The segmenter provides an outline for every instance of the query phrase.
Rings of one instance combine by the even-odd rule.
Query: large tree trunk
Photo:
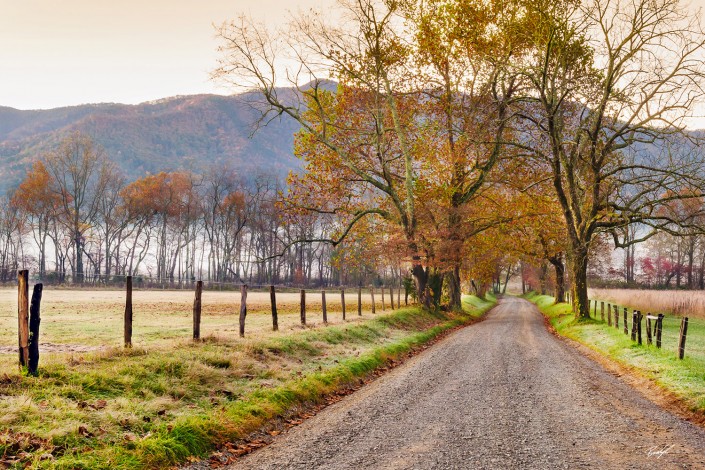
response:
[[[75,230],[75,238],[74,242],[76,263],[75,267],[76,273],[76,277],[74,281],[79,284],[83,283],[84,272],[83,263],[83,249],[82,236],[79,230]]]
[[[420,262],[420,257],[414,256],[413,258],[412,275],[416,289],[419,302],[425,307],[430,309],[431,305],[431,296],[428,290],[428,270],[423,267]]]
[[[565,301],[565,268],[561,256],[556,256],[548,259],[549,262],[554,266],[556,278],[555,293],[555,299],[556,303],[560,303]]]
[[[581,247],[573,250],[573,258],[571,263],[571,271],[573,283],[572,288],[573,297],[575,300],[575,310],[577,318],[589,318],[589,310],[587,286],[588,251],[587,247]]]
[[[452,271],[446,272],[446,279],[450,296],[449,305],[450,310],[460,311],[462,308],[461,297],[461,293],[460,266],[455,266]]]
[[[546,262],[545,261],[541,263],[539,274],[540,294],[545,296],[546,292],[546,283],[548,275],[548,266]]]

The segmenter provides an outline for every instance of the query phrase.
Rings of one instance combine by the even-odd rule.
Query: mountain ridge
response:
[[[286,115],[275,119],[251,135],[259,114],[250,104],[257,96],[255,91],[227,96],[210,94],[182,95],[136,104],[104,103],[69,106],[44,110],[21,110],[0,105],[0,190],[7,191],[19,182],[32,162],[54,149],[57,143],[70,132],[80,131],[89,135],[104,148],[109,159],[115,162],[130,180],[155,172],[184,169],[199,169],[214,163],[230,163],[243,175],[264,172],[281,177],[301,166],[293,154],[294,135],[299,129],[299,125]]]

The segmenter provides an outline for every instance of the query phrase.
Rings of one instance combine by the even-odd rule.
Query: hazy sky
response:
[[[209,80],[209,73],[216,65],[218,43],[213,26],[244,12],[270,24],[282,23],[287,18],[287,11],[329,5],[331,0],[8,0],[0,0],[0,105],[24,109],[48,108],[86,103],[105,102],[136,103],[181,94],[210,93],[229,93]]]
[[[209,73],[216,65],[218,43],[213,25],[235,17],[240,13],[247,13],[271,25],[284,23],[287,11],[330,6],[335,0],[12,0],[0,0],[0,105],[26,109],[48,108],[86,103],[105,102],[136,103],[181,94],[230,92],[209,80]],[[691,9],[705,4],[705,0],[693,0]]]

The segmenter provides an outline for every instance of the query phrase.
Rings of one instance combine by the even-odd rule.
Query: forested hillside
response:
[[[203,95],[181,96],[135,105],[111,104],[94,104],[46,110],[25,111],[0,106],[0,192],[14,187],[24,175],[29,164],[41,155],[54,149],[62,137],[77,130],[89,135],[106,150],[109,159],[115,161],[130,180],[155,172],[182,169],[199,169],[216,162],[227,161],[240,170],[241,175],[266,170],[268,174],[285,176],[289,170],[299,166],[293,155],[293,135],[300,126],[285,118],[275,119],[265,128],[250,138],[254,124],[260,115],[247,103],[253,96],[244,94],[232,96]]]

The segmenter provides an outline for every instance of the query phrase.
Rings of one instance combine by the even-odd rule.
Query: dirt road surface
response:
[[[705,469],[705,432],[655,405],[615,376],[547,331],[540,314],[532,304],[520,299],[508,298],[492,311],[485,321],[457,332],[408,362],[277,438],[272,444],[240,460],[230,469],[585,469]]]

